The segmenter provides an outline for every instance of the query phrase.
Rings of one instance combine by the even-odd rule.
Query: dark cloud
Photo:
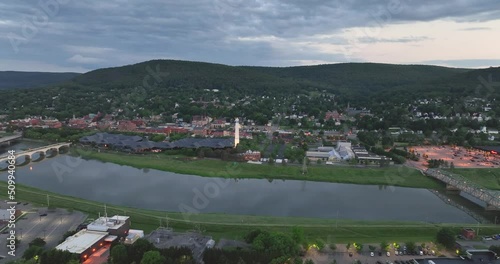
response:
[[[98,1],[54,0],[18,1],[0,4],[0,58],[21,61],[37,61],[51,63],[60,67],[81,67],[88,69],[136,62],[156,58],[171,58],[207,61],[240,65],[290,65],[310,61],[339,62],[346,60],[346,56],[315,48],[314,42],[319,38],[322,44],[337,45],[348,45],[348,40],[333,36],[353,27],[382,27],[393,24],[450,19],[458,22],[495,20],[499,18],[500,1],[492,0],[467,1],[463,0],[438,1],[428,0],[225,0],[193,0],[189,1],[165,0],[132,1],[118,0]],[[427,37],[409,37],[391,39],[387,38],[363,37],[360,42],[415,42],[425,40]],[[47,13],[39,3],[60,2],[56,9],[50,9],[45,22],[41,14]],[[36,32],[27,36],[30,28],[34,28]],[[13,48],[12,40],[18,41],[17,48]],[[99,49],[106,52],[94,54]]]

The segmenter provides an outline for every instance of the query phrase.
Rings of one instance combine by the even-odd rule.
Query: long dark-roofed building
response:
[[[227,148],[234,148],[234,138],[185,138],[174,142],[171,145],[175,148],[188,148],[192,149],[203,148],[222,149]]]
[[[129,152],[141,152],[150,151],[171,149],[173,148],[171,144],[166,142],[155,142],[144,139],[139,136],[131,136],[119,134],[99,133],[93,135],[80,138],[80,143],[93,145],[102,147],[106,147],[124,151]]]
[[[155,142],[147,140],[139,136],[129,136],[120,134],[98,133],[93,135],[80,138],[80,143],[84,144],[97,146],[106,148],[110,148],[127,152],[132,152],[137,153],[151,151],[153,152],[158,151],[172,149],[189,149],[208,148],[217,149],[234,148],[234,138],[186,138],[173,142]]]

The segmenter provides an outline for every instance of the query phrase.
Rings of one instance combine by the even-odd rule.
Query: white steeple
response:
[[[235,124],[234,141],[234,147],[236,147],[239,143],[240,140],[239,135],[239,128],[240,130],[239,120],[237,117],[235,120]]]

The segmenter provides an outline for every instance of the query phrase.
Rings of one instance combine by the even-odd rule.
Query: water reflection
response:
[[[419,221],[434,223],[446,222],[465,223],[477,223],[476,219],[460,207],[449,203],[429,190],[408,188],[387,188],[383,186],[369,186],[301,181],[245,179],[222,179],[183,175],[144,168],[140,169],[92,160],[79,159],[74,163],[79,165],[61,175],[57,176],[54,168],[56,163],[65,164],[65,155],[59,155],[53,158],[18,168],[17,173],[18,183],[27,185],[50,191],[105,203],[149,209],[178,212],[186,208],[193,208],[202,213],[221,213],[251,215],[261,215],[351,219],[362,220],[386,220]],[[465,203],[461,197],[447,196],[459,200],[461,207]],[[0,173],[0,179],[5,180],[4,173]],[[473,211],[479,211],[481,207],[477,206]],[[468,207],[475,205],[469,202]]]

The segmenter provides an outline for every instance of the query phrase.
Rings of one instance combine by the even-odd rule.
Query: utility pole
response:
[[[339,211],[337,210],[336,224],[336,228],[338,228],[338,221],[339,215]]]
[[[49,195],[47,193],[47,207],[50,207]]]
[[[302,174],[307,174],[308,170],[307,172],[307,164],[306,160],[307,162],[307,157],[304,157],[303,162],[302,170]]]

